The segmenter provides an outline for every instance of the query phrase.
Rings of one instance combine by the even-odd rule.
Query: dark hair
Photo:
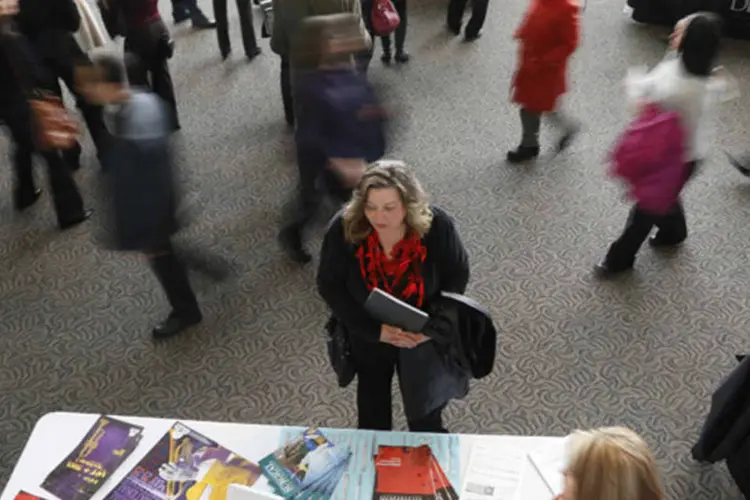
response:
[[[120,84],[124,84],[128,82],[126,64],[122,57],[113,53],[100,53],[92,56],[92,66],[96,69],[102,83]]]
[[[712,73],[719,50],[721,38],[721,24],[716,15],[700,13],[688,20],[688,24],[685,28],[679,48],[681,59],[687,72],[696,76],[707,77]]]

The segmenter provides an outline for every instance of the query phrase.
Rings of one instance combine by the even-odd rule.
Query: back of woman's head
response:
[[[575,484],[572,494],[566,490],[565,500],[665,500],[655,460],[645,442],[634,432],[622,427],[612,427],[585,431],[578,431],[573,435],[569,460],[564,474]]]
[[[718,55],[721,38],[721,21],[715,15],[708,13],[699,13],[685,20],[686,24],[679,48],[681,58],[687,72],[696,76],[709,76],[713,70]]]

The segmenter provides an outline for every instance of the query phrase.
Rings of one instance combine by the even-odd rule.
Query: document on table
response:
[[[556,445],[553,447],[529,453],[529,460],[539,474],[547,485],[550,491],[555,495],[561,494],[564,488],[564,480],[562,472],[565,466],[569,439],[566,439],[562,445]]]
[[[513,500],[515,492],[519,485],[521,470],[525,456],[524,451],[511,447],[500,447],[477,443],[472,446],[467,469],[460,496],[461,500]]]

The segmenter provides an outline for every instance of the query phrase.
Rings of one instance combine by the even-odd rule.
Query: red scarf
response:
[[[360,246],[356,254],[359,260],[362,276],[369,290],[379,288],[388,293],[417,307],[422,307],[424,299],[424,282],[422,274],[422,266],[426,258],[427,250],[423,245],[420,236],[413,233],[404,238],[393,247],[390,260],[381,247],[377,233],[374,229]]]

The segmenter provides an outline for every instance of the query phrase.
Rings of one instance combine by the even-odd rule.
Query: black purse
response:
[[[351,352],[351,347],[349,339],[349,333],[345,326],[334,317],[332,315],[325,325],[327,349],[330,363],[336,374],[338,385],[343,388],[347,387],[353,380],[356,374],[354,363]]]

